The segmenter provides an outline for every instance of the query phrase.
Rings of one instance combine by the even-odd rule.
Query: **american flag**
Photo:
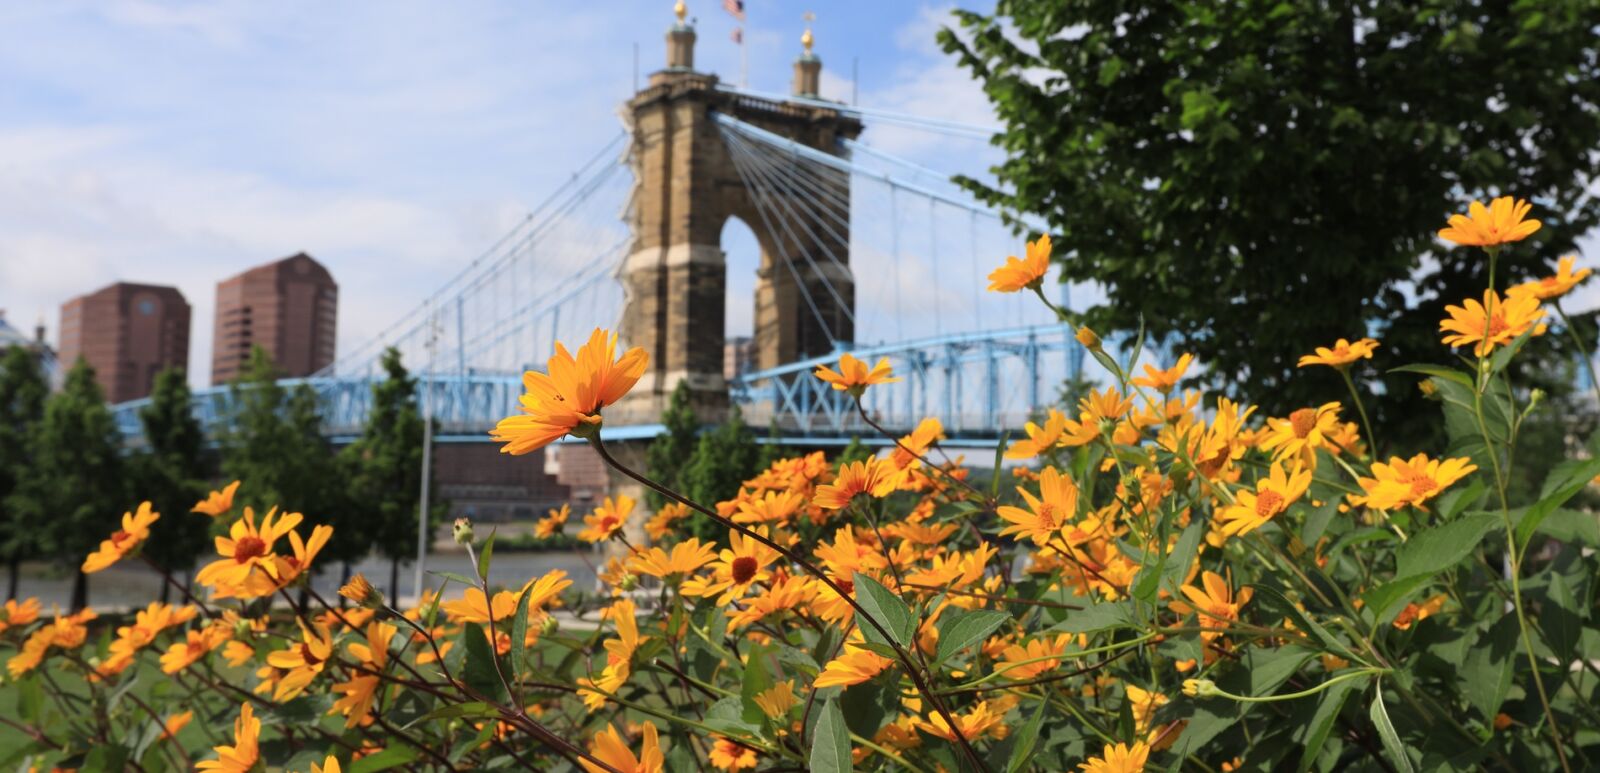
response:
[[[724,9],[740,21],[745,21],[744,4],[743,0],[724,0],[723,5]]]
[[[742,27],[735,27],[730,36],[732,41],[742,45]]]

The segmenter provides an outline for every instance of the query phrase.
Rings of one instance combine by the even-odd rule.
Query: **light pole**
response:
[[[414,571],[414,595],[419,605],[422,601],[426,555],[429,539],[429,515],[431,472],[431,452],[433,427],[432,404],[432,385],[436,344],[439,333],[437,315],[430,311],[428,318],[429,333],[427,342],[428,362],[424,380],[423,402],[424,430],[420,499],[418,511],[417,554]]]

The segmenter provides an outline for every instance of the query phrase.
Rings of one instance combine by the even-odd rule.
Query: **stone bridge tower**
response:
[[[697,415],[705,422],[723,418],[729,398],[723,370],[725,302],[754,304],[756,367],[764,368],[832,351],[828,333],[841,343],[853,341],[854,282],[847,263],[850,215],[848,174],[821,168],[812,176],[827,197],[802,188],[767,190],[760,202],[744,182],[713,115],[728,115],[823,152],[838,154],[838,140],[857,137],[863,126],[855,117],[812,103],[762,100],[718,89],[718,77],[693,70],[694,30],[678,3],[678,22],[667,33],[667,68],[651,74],[649,84],[629,101],[624,112],[632,131],[631,161],[636,180],[628,214],[634,239],[621,271],[626,297],[620,333],[626,345],[643,347],[651,356],[650,370],[623,402],[607,411],[607,423],[654,424],[679,381],[688,382]],[[720,243],[724,224],[736,216],[755,232],[761,251],[755,298],[726,299],[726,257]],[[795,64],[794,95],[816,100],[822,63],[812,53],[809,28],[802,40],[806,51]],[[831,227],[804,226],[780,213],[818,211]],[[829,259],[814,238],[831,239],[826,247],[840,262]]]

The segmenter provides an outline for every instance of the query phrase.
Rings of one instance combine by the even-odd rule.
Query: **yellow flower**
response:
[[[718,769],[727,770],[738,770],[744,768],[754,768],[757,763],[757,755],[754,749],[740,744],[727,738],[719,736],[713,736],[713,744],[708,756],[709,761]]]
[[[363,574],[355,573],[348,583],[338,589],[339,595],[361,606],[366,606],[371,599],[377,606],[382,604],[382,594],[375,589]]]
[[[1100,338],[1093,330],[1086,326],[1080,326],[1077,330],[1075,336],[1076,340],[1083,346],[1094,351],[1102,347],[1102,342]]]
[[[336,756],[332,755],[328,755],[325,761],[320,767],[314,761],[311,765],[311,773],[342,773],[340,764]]]
[[[928,450],[935,443],[945,438],[942,424],[938,418],[928,417],[921,420],[913,432],[900,438],[890,453],[889,460],[898,469],[904,470],[916,468],[921,464],[917,457],[926,455]]]
[[[243,516],[231,526],[229,536],[215,538],[216,551],[223,558],[202,568],[196,576],[197,581],[214,589],[218,598],[230,597],[251,598],[261,595],[258,588],[247,587],[247,582],[257,570],[271,574],[276,572],[273,547],[277,540],[292,530],[303,519],[300,513],[289,513],[278,517],[275,508],[267,513],[258,529],[252,510],[246,506]]]
[[[635,501],[627,495],[619,495],[614,498],[606,497],[601,506],[597,507],[594,512],[584,517],[585,528],[579,532],[578,538],[584,541],[597,543],[607,540],[623,528],[635,505]]]
[[[398,630],[395,626],[377,622],[368,623],[365,633],[366,644],[352,643],[346,648],[361,664],[363,671],[351,671],[352,678],[348,681],[334,685],[333,692],[343,696],[335,700],[329,713],[338,712],[346,715],[346,729],[371,721],[367,718],[382,682],[377,673],[364,673],[368,671],[382,673],[388,661],[388,644]]]
[[[1421,603],[1409,603],[1397,615],[1393,622],[1393,626],[1397,629],[1404,630],[1408,629],[1415,623],[1440,612],[1448,599],[1448,595],[1442,593],[1432,597]]]
[[[1149,388],[1165,393],[1173,389],[1186,372],[1193,359],[1192,354],[1184,353],[1172,367],[1164,370],[1158,369],[1149,364],[1142,365],[1147,376],[1132,379],[1132,384]]]
[[[846,507],[855,496],[863,493],[873,497],[884,497],[894,490],[896,483],[892,466],[878,458],[870,458],[864,461],[849,463],[841,467],[838,477],[833,483],[819,486],[813,498],[813,504],[823,509],[840,509]]]
[[[1340,338],[1332,348],[1316,346],[1314,354],[1301,356],[1297,367],[1306,367],[1312,365],[1321,365],[1339,368],[1345,367],[1361,359],[1370,359],[1374,351],[1379,345],[1375,339],[1363,338],[1353,342]]]
[[[196,764],[196,770],[211,770],[223,773],[246,773],[255,767],[259,759],[258,738],[261,725],[260,720],[255,717],[251,704],[247,702],[241,705],[240,714],[234,725],[234,745],[221,745],[214,747],[219,759],[200,762]]]
[[[668,534],[672,524],[689,516],[691,512],[687,505],[676,502],[665,504],[646,524],[645,530],[648,537],[652,540],[661,540]]]
[[[214,517],[221,515],[231,510],[235,493],[241,482],[236,480],[220,491],[212,491],[206,499],[199,501],[190,511]]]
[[[847,392],[858,398],[864,391],[866,387],[877,384],[898,382],[902,379],[892,376],[892,370],[886,357],[881,359],[869,370],[866,363],[845,352],[839,360],[839,370],[835,371],[824,365],[818,367],[814,373],[816,377],[830,384],[834,390]]]
[[[1155,713],[1160,707],[1167,704],[1169,700],[1166,696],[1158,692],[1145,690],[1136,685],[1128,684],[1126,688],[1127,697],[1132,706],[1132,712],[1135,722],[1135,732],[1142,735],[1149,727]]]
[[[1559,259],[1557,272],[1553,275],[1530,281],[1512,287],[1507,290],[1507,296],[1527,295],[1542,300],[1558,298],[1586,280],[1594,271],[1590,267],[1573,272],[1575,256],[1566,256]]]
[[[19,603],[14,599],[7,600],[4,605],[0,605],[0,635],[8,629],[27,625],[38,619],[41,606],[39,599],[35,597],[31,597]]]
[[[1088,773],[1138,773],[1144,770],[1149,751],[1148,745],[1143,742],[1135,742],[1131,747],[1122,743],[1105,745],[1101,756],[1092,758],[1079,765],[1079,769]]]
[[[1316,450],[1322,448],[1337,454],[1341,449],[1330,440],[1340,429],[1339,415],[1340,403],[1335,401],[1326,403],[1316,408],[1304,408],[1294,411],[1286,418],[1268,418],[1266,435],[1259,445],[1264,450],[1273,451],[1274,461],[1298,458],[1299,462],[1309,470],[1316,470]]]
[[[638,756],[634,755],[615,728],[610,724],[593,738],[590,747],[591,755],[613,768],[630,773],[661,773],[664,768],[664,755],[659,745],[658,730],[654,724],[648,721],[643,724],[643,742]],[[591,773],[602,773],[602,768],[585,760],[579,760],[584,768]]]
[[[778,521],[787,522],[805,503],[805,499],[801,494],[791,491],[770,491],[759,497],[744,499],[738,502],[737,511],[732,517],[733,522],[744,524]]]
[[[281,702],[297,697],[322,671],[333,650],[330,633],[327,627],[317,624],[313,629],[301,626],[302,634],[300,644],[291,643],[288,648],[271,652],[267,656],[267,664],[284,672],[273,693],[274,700]]]
[[[1003,722],[1005,710],[992,706],[989,701],[980,701],[965,713],[953,715],[962,736],[970,741],[977,740],[987,736],[1001,739],[1008,735],[1009,729]],[[918,719],[917,726],[928,734],[953,742],[957,739],[942,715],[936,712],[925,719]]]
[[[526,454],[571,433],[587,438],[602,425],[600,409],[616,402],[628,392],[647,369],[650,357],[642,348],[634,347],[616,359],[617,336],[596,328],[574,358],[562,344],[557,343],[555,355],[547,361],[547,374],[527,370],[522,378],[526,392],[519,398],[521,414],[502,419],[491,434],[495,441],[505,443],[500,451],[515,455]]]
[[[673,546],[670,554],[658,546],[635,553],[628,562],[628,568],[632,571],[661,578],[665,578],[674,575],[687,575],[697,570],[714,559],[716,555],[713,544],[702,543],[696,538],[691,538]]]
[[[558,509],[550,509],[547,516],[536,523],[534,530],[534,537],[541,539],[549,538],[561,530],[570,517],[570,505],[565,503]]]
[[[1081,418],[1090,423],[1096,422],[1115,421],[1125,415],[1132,408],[1132,399],[1121,396],[1114,387],[1108,386],[1104,393],[1090,389],[1085,397],[1080,399]]]
[[[1025,423],[1024,430],[1028,437],[1013,444],[1005,453],[1006,458],[1016,459],[1029,458],[1046,453],[1057,448],[1082,446],[1094,441],[1098,436],[1098,428],[1093,420],[1080,422],[1067,419],[1063,413],[1051,408],[1042,427],[1031,421]]]
[[[1014,256],[1008,256],[1004,264],[997,268],[987,276],[990,282],[987,290],[997,292],[1017,292],[1024,289],[1037,289],[1041,284],[1044,276],[1048,270],[1052,249],[1051,240],[1049,234],[1043,234],[1037,239],[1026,244],[1025,256],[1022,260]]]
[[[717,561],[711,564],[711,577],[698,576],[686,580],[679,589],[681,594],[692,597],[703,597],[721,594],[715,604],[726,605],[744,596],[751,586],[772,579],[767,569],[779,556],[778,552],[754,539],[730,530],[729,537],[730,549],[721,550]],[[769,536],[768,526],[757,526],[755,532],[763,536]]]
[[[1071,478],[1062,474],[1053,467],[1045,467],[1040,474],[1040,496],[1036,497],[1022,486],[1016,488],[1028,505],[1027,510],[1012,506],[999,506],[997,514],[1011,525],[1001,530],[1000,535],[1018,535],[1018,539],[1029,538],[1037,545],[1045,545],[1051,537],[1064,531],[1076,514],[1079,491]]]
[[[1488,208],[1476,199],[1470,203],[1468,215],[1453,214],[1448,220],[1449,226],[1437,232],[1439,237],[1463,246],[1476,246],[1489,247],[1522,240],[1540,229],[1541,221],[1524,219],[1532,207],[1526,200],[1517,200],[1510,196],[1503,196],[1492,200]]]
[[[1358,497],[1357,503],[1379,510],[1391,510],[1409,505],[1424,509],[1423,503],[1440,493],[1446,488],[1477,469],[1468,458],[1456,458],[1441,460],[1431,460],[1424,454],[1418,454],[1407,460],[1392,456],[1387,465],[1376,461],[1372,466],[1373,478],[1362,478],[1358,481],[1366,493],[1366,497]]]
[[[758,693],[753,699],[767,717],[775,720],[786,716],[789,712],[798,702],[794,687],[794,679],[789,679]]]
[[[892,665],[895,661],[848,642],[842,653],[837,657],[826,664],[814,682],[813,687],[817,689],[833,686],[848,686],[868,681]]]
[[[170,674],[177,673],[187,668],[226,642],[232,644],[238,642],[229,642],[232,633],[229,628],[221,624],[213,624],[199,630],[190,630],[185,633],[185,641],[173,643],[158,659],[163,673]]]
[[[87,574],[95,573],[107,568],[137,548],[149,537],[151,525],[160,518],[160,514],[152,511],[150,501],[140,503],[136,513],[125,513],[122,517],[122,528],[112,534],[110,538],[102,542],[98,550],[86,558],[80,570]]]
[[[1286,511],[1289,506],[1306,492],[1312,479],[1312,473],[1307,469],[1296,467],[1292,473],[1286,473],[1282,465],[1276,461],[1271,464],[1269,476],[1257,480],[1256,491],[1241,490],[1236,493],[1236,502],[1223,510],[1219,515],[1221,533],[1230,536],[1243,535],[1258,528],[1277,515]]]
[[[175,738],[177,734],[193,720],[193,710],[171,715],[163,720],[163,729],[160,739],[169,740]]]
[[[1196,612],[1203,628],[1227,628],[1238,619],[1240,609],[1253,597],[1253,589],[1249,587],[1241,588],[1236,594],[1231,588],[1227,580],[1212,571],[1204,571],[1201,578],[1203,590],[1190,585],[1183,586],[1180,590],[1190,603],[1174,600],[1169,606],[1176,612],[1184,616],[1192,611]],[[1202,640],[1210,641],[1222,635],[1223,631],[1202,631]],[[1185,681],[1185,694],[1194,695],[1189,689],[1189,683]]]
[[[1071,641],[1071,635],[1061,634],[1052,639],[1043,636],[1032,640],[1023,645],[1014,644],[1006,647],[1002,652],[995,672],[1004,673],[1009,680],[1021,680],[1030,679],[1053,670],[1060,665],[1060,656],[1064,654]]]
[[[1480,357],[1488,355],[1495,347],[1509,344],[1531,328],[1534,335],[1543,335],[1547,326],[1540,321],[1545,315],[1537,296],[1525,293],[1511,295],[1503,299],[1494,290],[1485,290],[1482,305],[1476,299],[1467,299],[1464,306],[1448,305],[1445,310],[1451,317],[1440,322],[1439,331],[1454,333],[1442,337],[1442,342],[1452,347],[1475,343],[1474,354]]]
[[[481,589],[469,587],[464,590],[461,598],[441,603],[440,608],[453,622],[462,623],[473,622],[487,624],[492,620],[497,624],[508,621],[515,613],[521,594],[525,592],[530,595],[528,609],[530,617],[540,610],[563,590],[572,584],[564,570],[557,569],[529,582],[516,592],[508,590],[497,592],[490,603]]]

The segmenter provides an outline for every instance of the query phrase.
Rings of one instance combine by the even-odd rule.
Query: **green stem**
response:
[[[1597,401],[1600,401],[1600,380],[1597,376],[1590,353],[1590,349],[1586,348],[1573,323],[1557,300],[1554,305],[1573,343],[1587,370]]]
[[[1328,689],[1337,684],[1367,675],[1388,673],[1390,669],[1376,668],[1366,668],[1349,672],[1329,679],[1314,687],[1293,693],[1256,697],[1231,694],[1214,687],[1209,690],[1207,694],[1246,703],[1264,703],[1298,699],[1319,693]]]
[[[1369,454],[1372,459],[1378,459],[1377,449],[1378,441],[1361,397],[1349,372],[1350,368],[1346,366],[1337,369],[1340,373],[1357,407],[1369,444]]]

